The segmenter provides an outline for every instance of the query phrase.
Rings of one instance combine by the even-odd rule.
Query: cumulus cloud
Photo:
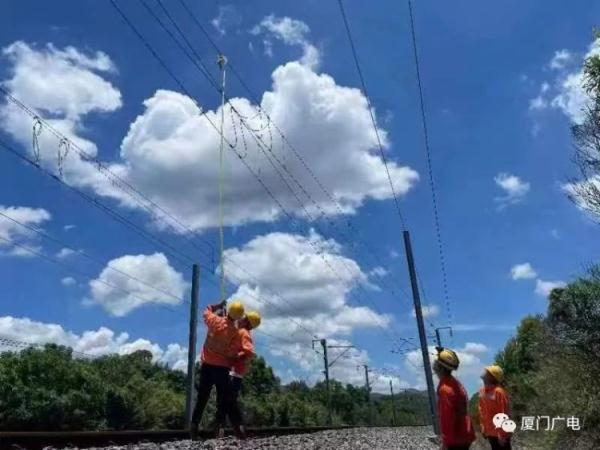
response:
[[[536,282],[535,293],[540,296],[547,298],[552,290],[556,288],[561,288],[566,286],[566,283],[562,281],[548,281],[537,279]]]
[[[517,176],[506,173],[499,173],[494,179],[494,180],[498,187],[504,191],[504,195],[495,198],[495,201],[499,204],[498,209],[503,209],[510,205],[513,205],[521,202],[530,190],[530,183],[523,181]]]
[[[272,233],[256,237],[241,247],[227,249],[225,253],[225,276],[240,287],[230,298],[241,299],[248,309],[258,309],[265,318],[256,336],[263,332],[273,339],[267,351],[273,356],[283,357],[305,371],[314,371],[321,361],[310,348],[315,336],[327,338],[329,342],[350,342],[346,339],[357,329],[380,329],[388,327],[392,319],[389,315],[382,315],[365,306],[353,306],[349,304],[349,294],[357,287],[368,282],[368,278],[355,261],[342,255],[340,245],[311,231],[307,236],[283,233]],[[339,362],[339,378],[349,382],[355,375],[356,357],[350,372],[342,372],[348,358],[342,358]],[[360,358],[367,361],[368,353],[355,350],[350,355],[360,354]],[[245,273],[239,267],[252,267],[252,275]]]
[[[110,354],[126,355],[139,350],[147,350],[152,353],[154,362],[167,363],[171,369],[187,371],[187,349],[175,343],[169,345],[165,351],[160,346],[145,339],[130,340],[129,334],[124,332],[118,334],[106,327],[101,327],[96,330],[89,330],[79,334],[66,330],[61,325],[35,321],[28,318],[18,318],[10,316],[2,316],[0,320],[0,336],[9,339],[34,344],[42,344],[51,343],[70,347],[76,352],[91,356],[100,356]],[[9,351],[10,347],[4,347]]]
[[[117,69],[105,53],[86,54],[72,47],[59,49],[50,44],[44,47],[32,46],[20,40],[2,49],[2,55],[9,62],[8,71],[10,78],[2,82],[3,87],[18,99],[35,110],[39,116],[91,156],[97,156],[97,145],[80,135],[84,129],[83,118],[91,112],[113,112],[122,105],[120,92],[99,74],[108,75]],[[0,123],[5,131],[26,148],[44,166],[58,174],[57,153],[61,144],[59,139],[43,128],[38,138],[39,156],[32,147],[33,120],[10,101],[0,105]],[[74,185],[94,188],[99,194],[116,196],[116,189],[98,172],[93,164],[82,159],[76,151],[62,147],[61,152],[66,155],[62,167],[65,180]]]
[[[539,95],[530,101],[530,109],[539,111],[550,108],[559,110],[575,124],[583,123],[586,108],[591,104],[591,100],[583,86],[584,82],[583,61],[592,56],[600,55],[600,40],[595,40],[589,46],[586,53],[578,56],[566,49],[559,50],[555,52],[548,65],[556,74],[551,83],[544,81],[541,86]]]
[[[25,250],[18,245],[23,245],[35,251],[41,250],[35,244],[35,232],[23,227],[3,216],[0,216],[0,250],[8,254],[15,256],[32,256],[32,253]],[[0,213],[1,213],[25,225],[37,228],[44,223],[51,219],[51,215],[47,210],[40,208],[33,208],[21,206],[6,206],[0,205]]]
[[[285,133],[288,139],[303,151],[303,158],[311,163],[312,170],[346,213],[353,213],[366,199],[385,200],[391,195],[382,160],[372,151],[376,146],[376,135],[371,125],[366,100],[358,90],[338,86],[330,76],[317,74],[296,61],[277,68],[273,74],[273,90],[264,94],[261,106]],[[160,204],[166,205],[195,230],[217,226],[218,190],[215,150],[219,145],[219,136],[199,113],[197,106],[187,97],[170,91],[158,91],[151,99],[145,101],[146,111],[135,120],[122,144],[121,155],[127,163],[123,170],[131,182]],[[238,225],[253,221],[273,221],[280,217],[282,212],[236,155],[228,152],[225,159],[224,178],[231,181],[225,184],[225,225]],[[269,162],[254,140],[246,134],[245,162],[253,168],[286,209],[303,218],[308,218],[289,188],[290,183],[297,191],[295,184],[284,173],[285,182]],[[318,206],[305,202],[308,212],[313,219],[321,211],[331,215],[341,213],[336,204],[314,184],[298,160],[285,157],[281,140],[273,133],[273,153],[306,189]],[[405,195],[418,179],[418,174],[411,169],[391,162],[389,166],[398,194]],[[247,118],[251,129],[264,129],[266,124],[256,108],[245,99],[232,99],[233,106]],[[226,105],[225,133],[230,142],[241,141],[239,120],[230,115],[230,107]],[[205,111],[206,116],[218,123],[219,111]],[[388,143],[385,132],[381,129],[386,147]],[[263,139],[269,144],[266,130]]]
[[[265,54],[272,57],[272,39],[277,39],[290,46],[300,46],[303,50],[303,54],[300,60],[303,63],[312,68],[317,68],[320,62],[320,51],[307,39],[310,29],[306,23],[289,17],[277,17],[271,14],[263,19],[259,24],[252,28],[251,33],[255,35],[261,35],[265,36],[263,43],[265,47]]]
[[[531,265],[530,263],[525,263],[521,264],[514,265],[511,269],[511,278],[514,280],[527,279],[531,279],[537,277],[537,273]]]
[[[335,204],[313,181],[300,162],[289,157],[281,139],[273,132],[270,142],[265,116],[245,98],[237,98],[230,101],[246,119],[248,126],[259,131],[262,140],[306,189],[318,206],[305,201],[312,219],[321,211],[329,215],[354,213],[366,200],[388,200],[391,195],[382,160],[376,154],[377,140],[371,123],[367,102],[359,90],[338,85],[331,76],[316,73],[309,65],[294,61],[274,69],[272,90],[264,93],[260,105],[309,163],[314,173],[341,207]],[[221,109],[201,111],[191,98],[172,91],[159,90],[144,102],[145,110],[135,119],[121,145],[120,159],[108,168],[196,231],[217,226],[218,189],[215,150],[219,145],[219,136],[201,113],[218,125]],[[103,77],[111,74],[108,56],[100,53],[88,54],[75,49],[59,50],[52,46],[36,47],[19,41],[4,49],[4,57],[8,59],[10,78],[2,83],[13,94],[38,110],[41,116],[90,155],[97,156],[96,144],[81,136],[86,115],[92,112],[112,112],[121,106],[121,93]],[[282,214],[277,205],[265,192],[266,185],[284,207],[299,217],[308,218],[287,185],[297,188],[285,173],[285,183],[248,132],[242,137],[240,120],[226,107],[225,135],[229,141],[237,144],[240,154],[245,153],[245,161],[262,179],[264,186],[259,183],[232,151],[225,151],[225,224],[229,226],[278,220]],[[70,184],[93,189],[97,194],[117,199],[123,206],[141,208],[129,196],[108,181],[94,165],[71,150],[63,164],[64,180]],[[6,131],[31,152],[32,120],[10,103],[0,105],[0,122]],[[39,140],[40,163],[57,172],[58,139],[43,129]],[[405,195],[418,180],[418,173],[389,161],[389,169],[399,195]],[[287,41],[296,42],[300,32],[283,32]],[[390,146],[385,130],[379,129],[386,149]],[[156,224],[165,227],[165,220],[153,216]],[[244,139],[248,148],[242,151]]]
[[[351,325],[361,317],[369,327],[376,316],[370,316],[368,308],[362,309],[350,308],[347,303],[347,296],[357,285],[368,283],[368,278],[355,261],[342,255],[340,245],[332,239],[327,240],[312,230],[307,236],[277,232],[255,237],[240,248],[230,248],[225,251],[225,275],[233,282],[240,285],[237,295],[243,297],[246,293],[247,301],[252,308],[259,308],[271,318],[284,318],[291,317],[311,319],[318,314],[329,314],[336,316],[338,325]],[[239,268],[252,267],[252,276]],[[256,301],[253,296],[266,299],[267,304]],[[386,326],[388,318],[382,318],[379,323]]]
[[[127,255],[111,260],[96,279],[89,281],[91,301],[101,306],[112,315],[120,317],[125,315],[134,310],[147,304],[160,304],[175,305],[181,303],[181,299],[188,286],[181,273],[177,272],[169,263],[168,259],[161,253],[157,253],[150,255]],[[143,283],[123,275],[124,272],[144,282]]]

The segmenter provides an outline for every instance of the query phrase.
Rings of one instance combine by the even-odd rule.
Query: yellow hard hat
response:
[[[260,325],[261,321],[261,317],[259,313],[255,311],[251,311],[246,314],[246,317],[252,328],[253,329],[257,328]]]
[[[503,370],[500,366],[496,365],[493,365],[485,367],[485,370],[496,379],[498,383],[502,382],[504,378],[504,374]]]
[[[458,369],[460,363],[459,359],[457,355],[453,350],[446,348],[442,348],[438,353],[436,360],[444,367],[451,370],[455,370]]]
[[[241,302],[237,301],[233,301],[229,306],[227,312],[229,317],[234,320],[238,320],[242,318],[244,315],[244,307]]]

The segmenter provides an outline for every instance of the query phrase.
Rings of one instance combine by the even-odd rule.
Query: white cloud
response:
[[[378,267],[373,268],[369,273],[370,276],[381,277],[383,277],[389,274],[389,271],[384,268],[380,266],[376,266]]]
[[[76,225],[70,224],[68,224],[63,227],[64,232],[65,231],[70,231],[72,229],[76,228]]]
[[[34,321],[28,318],[17,318],[10,316],[2,316],[0,320],[0,336],[10,339],[35,344],[53,343],[70,347],[75,351],[92,356],[100,356],[110,354],[118,354],[123,355],[132,353],[138,350],[149,350],[153,355],[153,362],[168,363],[171,369],[187,371],[187,349],[177,344],[169,344],[165,351],[157,344],[144,339],[138,339],[130,342],[128,333],[122,333],[118,334],[106,327],[101,327],[97,330],[88,330],[79,335],[71,331],[65,330],[61,325]]]
[[[166,257],[161,252],[150,255],[127,255],[111,260],[96,279],[89,282],[92,302],[100,305],[112,315],[120,317],[146,304],[161,304],[174,305],[179,304],[188,285],[181,274],[171,267]],[[147,284],[141,283],[124,275],[118,271],[126,273],[142,281]]]
[[[226,249],[225,272],[227,278],[240,286],[236,293],[230,297],[243,301],[247,309],[258,309],[265,319],[256,336],[263,332],[276,339],[270,343],[269,352],[272,356],[285,358],[303,370],[318,374],[318,368],[321,362],[310,349],[314,336],[327,338],[330,344],[336,342],[347,342],[346,338],[359,329],[380,329],[388,327],[392,319],[390,315],[382,315],[365,306],[349,306],[349,295],[358,285],[368,283],[368,278],[355,261],[342,255],[340,245],[332,240],[326,240],[313,231],[307,236],[282,233],[272,233],[256,237],[241,247]],[[368,353],[356,350],[350,354],[359,354],[350,365],[347,358],[342,358],[332,376],[346,381],[355,380],[356,359],[368,360]],[[238,266],[252,268],[252,276],[241,271]]]
[[[548,66],[557,73],[551,85],[545,82],[541,85],[540,94],[530,101],[530,110],[543,110],[549,108],[557,109],[563,112],[573,123],[578,124],[583,123],[585,110],[591,103],[591,99],[583,87],[584,75],[582,65],[584,60],[592,56],[600,55],[600,40],[596,40],[589,45],[586,53],[581,57],[576,58],[574,53],[564,49],[555,52]],[[568,66],[575,67],[568,71]]]
[[[527,279],[531,279],[537,277],[537,272],[533,268],[530,263],[524,263],[522,264],[517,264],[511,268],[511,276],[513,280]]]
[[[62,248],[58,253],[57,251],[56,257],[60,259],[66,259],[78,253],[76,251],[69,248]]]
[[[255,35],[265,35],[263,42],[265,46],[265,54],[272,57],[272,38],[277,39],[290,46],[301,46],[303,50],[303,54],[300,60],[302,63],[314,69],[318,67],[320,63],[320,51],[308,40],[307,36],[310,32],[310,29],[306,23],[289,17],[277,17],[273,15],[268,15],[259,24],[252,28],[251,33]]]
[[[548,281],[537,279],[536,284],[535,293],[540,296],[544,297],[548,297],[551,291],[556,288],[561,288],[566,286],[566,283],[562,281]]]
[[[495,183],[504,191],[504,196],[496,197],[495,200],[499,205],[499,209],[502,209],[510,205],[516,204],[522,201],[530,189],[530,183],[523,181],[517,176],[506,173],[499,173],[494,179]]]
[[[430,318],[435,317],[439,315],[440,310],[438,305],[422,305],[422,314],[424,318]],[[413,309],[411,313],[412,318],[413,317],[417,317],[416,316],[414,309]]]
[[[573,56],[567,49],[564,49],[555,51],[554,55],[551,60],[549,64],[550,68],[556,70],[563,69],[567,63]]]
[[[0,216],[0,249],[11,255],[16,256],[30,257],[35,255],[19,246],[22,245],[32,250],[37,251],[42,250],[34,244],[36,236],[34,231],[27,229],[3,216]],[[16,221],[30,227],[37,228],[45,222],[49,221],[51,217],[50,213],[46,210],[41,208],[32,208],[20,206],[6,206],[0,205],[0,213],[12,218]]]
[[[365,284],[369,280],[355,261],[342,255],[340,246],[335,240],[326,240],[312,230],[308,236],[282,233],[272,233],[255,237],[240,248],[230,248],[225,251],[225,274],[230,281],[240,285],[240,289],[236,295],[242,297],[253,292],[259,297],[271,302],[271,306],[255,301],[250,294],[246,301],[254,308],[258,308],[271,318],[282,317],[312,318],[318,314],[331,314],[335,316],[332,321],[346,324],[355,322],[360,315],[368,322],[368,310],[359,310],[359,315],[352,314],[354,308],[348,310],[347,295],[360,284]],[[252,277],[239,268],[252,268]],[[278,292],[285,300],[273,294]]]
[[[366,99],[359,90],[340,86],[328,75],[315,73],[311,68],[298,62],[291,62],[276,68],[273,74],[273,89],[263,94],[261,106],[310,164],[314,173],[341,207],[342,214],[352,214],[367,200],[387,200],[391,195],[382,160],[376,155],[377,139],[371,123]],[[160,90],[144,102],[146,109],[132,124],[121,146],[120,160],[109,166],[112,171],[195,230],[218,226],[218,190],[215,152],[220,138],[191,99],[175,92]],[[50,46],[38,49],[20,42],[5,48],[5,55],[13,65],[8,70],[13,76],[3,84],[16,96],[39,110],[48,122],[93,156],[97,154],[96,144],[77,135],[84,127],[83,120],[88,112],[109,112],[121,107],[120,92],[96,72],[107,67],[104,57],[92,56],[69,57],[76,50],[60,51]],[[225,226],[278,220],[282,213],[255,178],[231,151],[227,151],[225,159]],[[82,159],[72,149],[63,165],[65,181],[76,186],[92,188],[99,195],[115,198],[125,206],[140,208],[129,196],[109,182],[91,163]],[[303,210],[250,136],[246,134],[248,153],[244,161],[253,168],[284,207],[300,217],[305,217]],[[299,161],[285,156],[287,150],[273,132],[273,151],[304,186],[319,207],[306,203],[313,217],[320,209],[329,215],[341,214],[337,205],[313,183]],[[32,120],[10,103],[0,106],[0,122],[6,131],[31,152]],[[406,194],[418,180],[418,174],[413,170],[390,161],[389,168],[399,196]],[[56,171],[56,153],[59,143],[47,130],[39,136],[41,163]],[[231,100],[253,129],[265,129],[265,117],[247,99],[237,98]],[[227,138],[242,148],[239,120],[233,121],[227,106],[225,130]],[[220,109],[205,111],[206,117],[219,124]],[[390,146],[385,130],[379,129],[385,148]],[[153,217],[157,224],[166,227],[164,219]],[[265,130],[261,137],[268,146],[268,134]]]
[[[61,279],[61,281],[62,285],[67,286],[72,286],[76,284],[76,280],[72,277],[65,277]]]
[[[345,213],[353,213],[366,199],[387,200],[391,195],[382,160],[372,152],[376,145],[376,137],[370,122],[366,100],[358,90],[337,86],[331,77],[317,74],[303,65],[293,62],[276,69],[273,75],[274,90],[263,95],[262,107],[286,134],[287,138],[303,151],[303,158],[311,162],[312,170],[338,202]],[[121,155],[128,163],[123,169],[132,183],[158,203],[178,213],[179,218],[196,230],[218,225],[218,197],[214,150],[219,146],[219,138],[190,99],[174,92],[158,91],[153,98],[145,101],[146,111],[135,120],[122,144]],[[238,225],[253,221],[273,221],[280,217],[278,206],[265,194],[264,189],[236,156],[228,152],[225,159],[225,215],[225,225]],[[247,135],[248,145],[246,163],[261,173],[261,178],[285,208],[302,217],[306,217],[295,197],[252,140]],[[321,210],[328,214],[340,214],[336,205],[310,181],[308,175],[296,159],[286,159],[286,166],[305,187]],[[418,174],[411,169],[391,162],[389,166],[398,194],[404,195],[418,179]],[[255,118],[248,123],[254,130],[266,126],[255,107],[244,99],[233,99],[232,103],[246,117]],[[232,143],[239,132],[239,122],[235,131],[229,118],[224,131]],[[279,140],[274,138],[274,153],[281,160],[285,159]],[[206,111],[206,116],[218,123],[219,112]],[[307,208],[314,217],[319,210],[306,201]],[[323,158],[322,148],[327,148],[327,158]],[[387,147],[386,132],[381,130]],[[228,106],[226,117],[230,117]]]
[[[390,257],[393,259],[397,259],[400,255],[397,251],[393,250],[391,250],[390,253]]]
[[[220,5],[218,11],[218,15],[210,21],[213,26],[221,36],[225,36],[227,33],[227,29],[233,26],[238,26],[241,22],[241,17],[237,9],[232,5]]]
[[[79,135],[85,128],[81,120],[90,112],[113,112],[121,106],[121,94],[116,88],[97,73],[109,74],[115,71],[114,65],[108,56],[101,52],[89,56],[70,46],[60,51],[51,44],[44,47],[36,47],[18,40],[1,51],[10,64],[6,66],[11,77],[1,83],[15,97],[33,109],[52,126],[91,156],[97,156],[97,148],[95,144]],[[73,185],[92,188],[102,195],[118,196],[118,190],[102,176],[91,162],[83,160],[74,149],[68,151],[63,147],[62,152],[67,154],[62,165],[64,179]],[[32,147],[33,120],[10,101],[0,105],[0,125],[33,156],[37,157]],[[58,174],[57,153],[60,146],[60,140],[43,127],[39,138],[39,162],[48,169]]]

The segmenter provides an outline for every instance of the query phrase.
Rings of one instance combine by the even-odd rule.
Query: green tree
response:
[[[572,134],[575,144],[575,161],[579,168],[580,176],[570,184],[569,196],[577,205],[589,211],[596,219],[600,220],[600,56],[594,54],[584,62],[583,73],[583,86],[590,99],[584,111],[584,122],[572,126]],[[597,31],[594,38],[600,38]]]

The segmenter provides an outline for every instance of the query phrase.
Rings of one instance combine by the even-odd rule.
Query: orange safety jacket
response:
[[[500,386],[483,386],[479,392],[479,401],[478,405],[481,433],[486,437],[492,437],[508,439],[511,435],[500,428],[496,428],[493,422],[494,416],[499,413],[503,413],[509,415],[509,397],[506,391]]]
[[[239,344],[237,358],[232,367],[232,375],[242,377],[248,372],[250,361],[255,355],[252,337],[249,330],[241,327],[238,331]]]
[[[212,311],[211,307],[207,307],[203,313],[204,321],[207,327],[207,333],[201,355],[201,362],[211,365],[225,367],[232,367],[238,352],[237,342],[239,342],[238,334],[238,330],[235,325],[235,322],[227,317],[222,317],[217,315]]]
[[[441,378],[437,389],[438,399],[438,410],[441,436],[444,447],[455,446],[465,446],[470,444],[475,440],[475,436],[470,417],[468,413],[468,396],[466,391],[460,382],[452,376]]]

